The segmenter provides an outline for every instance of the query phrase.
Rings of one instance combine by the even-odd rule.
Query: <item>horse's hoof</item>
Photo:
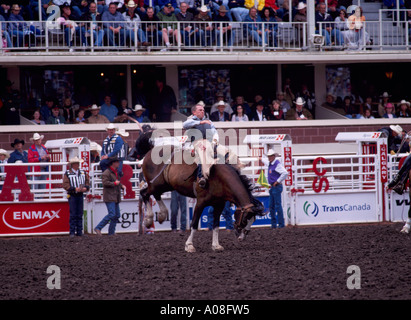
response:
[[[151,227],[153,223],[153,219],[151,218],[145,218],[144,220],[144,224],[146,228],[150,228]]]
[[[215,251],[222,251],[225,249],[220,245],[216,245],[218,246],[212,246],[212,250]]]
[[[404,226],[400,232],[405,234],[409,234],[410,230],[410,227],[406,226]]]
[[[185,247],[185,251],[191,253],[197,252],[196,251],[193,245],[191,244],[186,244]]]
[[[158,216],[158,221],[161,225],[166,219],[168,214],[168,212],[159,212],[157,218]]]

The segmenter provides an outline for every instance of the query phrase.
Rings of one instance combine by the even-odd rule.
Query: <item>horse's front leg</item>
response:
[[[144,220],[143,222],[146,228],[150,228],[152,226],[154,219],[154,215],[151,203],[150,202],[150,195],[147,191],[147,188],[140,191],[140,194],[142,198],[147,211],[146,215],[144,216]]]
[[[219,243],[219,233],[220,217],[222,212],[224,208],[225,203],[222,204],[224,205],[219,205],[214,207],[213,218],[213,222],[212,241],[212,250],[215,251],[223,251],[224,249]]]
[[[406,234],[410,233],[411,225],[411,205],[408,212],[408,218],[406,222],[406,223],[401,230],[401,233],[406,233]],[[409,191],[409,197],[411,200],[411,184],[410,182]],[[411,170],[409,173],[411,174]],[[411,176],[410,177],[411,179]]]
[[[158,204],[160,208],[160,212],[158,213],[158,217],[157,217],[160,224],[164,222],[167,219],[168,215],[168,210],[166,206],[161,198],[161,196],[156,196],[158,197],[155,197]]]
[[[201,216],[202,212],[204,208],[204,205],[199,204],[198,199],[197,202],[196,206],[194,210],[192,223],[191,224],[191,232],[185,244],[185,251],[191,253],[192,253],[196,252],[195,248],[193,244],[193,240],[194,236],[198,229],[199,220]]]

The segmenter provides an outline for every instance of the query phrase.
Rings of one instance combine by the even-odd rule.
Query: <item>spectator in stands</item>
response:
[[[281,21],[281,19],[277,18],[277,15],[275,11],[270,7],[264,7],[261,12],[261,18],[262,20],[265,24],[265,32],[267,32],[269,37],[268,43],[270,47],[271,46],[277,47],[277,33],[278,27],[277,22]]]
[[[106,5],[109,7],[111,3],[112,3],[116,4],[117,8],[117,11],[121,13],[125,11],[126,10],[125,3],[126,0],[105,0]],[[109,11],[109,8],[108,9]]]
[[[99,114],[100,112],[100,108],[102,107],[99,107],[95,104],[93,104],[89,110],[91,113],[91,115],[85,120],[87,120],[86,122],[90,124],[105,123],[110,123],[106,116]]]
[[[103,21],[104,32],[110,46],[118,46],[116,45],[124,46],[126,34],[124,27],[125,27],[124,21],[125,22],[124,16],[117,10],[117,5],[112,2],[109,4],[108,11],[103,12],[101,20]]]
[[[27,164],[28,160],[28,152],[23,150],[23,147],[25,143],[25,141],[21,139],[17,138],[16,137],[13,143],[11,143],[11,147],[15,149],[14,150],[10,155],[10,159],[9,157],[8,163],[17,163],[15,162],[20,161]]]
[[[330,108],[336,108],[336,97],[335,95],[331,93],[327,93],[326,97],[326,101],[322,104],[323,107]]]
[[[97,8],[98,12],[102,15],[104,12],[108,11],[108,5],[106,5],[106,1],[104,0],[97,0]]]
[[[387,104],[388,104],[391,97],[392,96],[387,93],[389,92],[384,92],[382,96],[379,98],[381,98],[380,102],[378,106],[378,113],[381,118],[382,118],[385,113],[385,108]]]
[[[181,38],[175,22],[177,22],[177,19],[174,13],[174,9],[171,3],[167,3],[163,8],[157,15],[158,19],[164,23],[160,23],[162,34],[162,38],[166,48],[164,48],[160,51],[167,51],[172,45],[170,41],[170,35],[173,42],[173,36],[175,37],[178,44],[181,45]]]
[[[369,34],[365,30],[365,23],[366,19],[364,15],[363,16],[363,11],[362,7],[358,6],[355,10],[354,14],[349,17],[347,22],[349,30],[349,35],[347,38],[350,40],[347,44],[349,49],[356,49],[360,50],[364,48],[365,45],[369,43],[370,39]]]
[[[360,105],[360,113],[363,114],[364,114],[365,110],[369,109],[371,114],[372,114],[377,111],[375,109],[376,106],[374,106],[373,100],[371,96],[367,96],[365,100],[365,102]]]
[[[258,46],[267,46],[269,37],[269,35],[267,31],[262,30],[261,18],[257,13],[257,9],[253,7],[249,9],[249,13],[245,18],[243,21],[247,23],[244,24],[244,33],[246,37],[250,37],[251,40],[257,42]],[[263,31],[264,33],[264,45],[262,39]]]
[[[302,97],[305,102],[306,102],[305,106],[310,112],[313,116],[314,119],[315,117],[316,101],[315,94],[314,92],[310,92],[308,88],[307,84],[303,83],[301,86],[301,90],[295,95],[298,97]]]
[[[76,18],[76,20],[80,20],[80,18],[83,14],[88,12],[90,3],[95,3],[94,0],[72,0],[71,3],[74,14]]]
[[[249,9],[254,8],[256,8],[258,12],[261,12],[264,7],[265,3],[265,1],[263,0],[245,0],[244,5],[245,8],[249,10]]]
[[[111,104],[111,97],[110,95],[106,95],[104,99],[104,103],[101,107],[100,112],[100,114],[106,117],[109,121],[110,122],[114,122],[115,117],[118,115],[118,109],[115,105]]]
[[[136,39],[135,38],[135,34],[137,34],[137,44],[140,45],[147,46],[150,44],[146,40],[145,34],[141,28],[141,21],[140,17],[137,13],[136,8],[137,6],[133,0],[130,0],[127,5],[128,10],[123,13],[124,19],[127,23],[125,25],[126,39],[130,39],[132,41],[128,44],[131,45],[131,42],[135,44]]]
[[[8,19],[10,12],[12,4],[13,4],[12,1],[6,1],[2,0],[4,1],[0,1],[0,15],[4,17],[5,20],[9,20]]]
[[[387,103],[387,105],[385,107],[385,112],[382,117],[383,118],[387,118],[391,119],[393,118],[397,118],[397,116],[395,114],[395,109],[393,104],[391,103]]]
[[[20,6],[17,4],[13,4],[11,8],[11,12],[9,16],[8,21],[10,21],[8,25],[10,30],[11,34],[17,38],[17,43],[18,47],[22,47],[27,44],[28,46],[35,45],[35,33],[40,34],[42,33],[32,25],[28,25],[20,14],[21,10]]]
[[[45,122],[51,115],[51,111],[55,103],[54,99],[51,97],[46,97],[45,100],[45,105],[43,105],[40,109],[41,116]]]
[[[122,147],[124,143],[122,139],[116,132],[119,129],[111,122],[106,128],[108,135],[104,140],[101,153],[101,157],[100,166],[103,172],[109,167],[110,163],[109,159],[113,157],[121,158]],[[120,165],[118,168],[119,176],[122,177],[122,166],[124,162],[120,161]]]
[[[229,18],[227,14],[230,11],[223,5],[221,5],[218,10],[218,15],[214,16],[214,21],[219,22],[214,24],[214,27],[215,31],[214,35],[216,39],[216,45],[220,47],[220,38],[222,38],[227,44],[230,48],[233,44],[235,37],[235,32],[232,27],[232,25],[230,22],[232,19]],[[225,22],[226,23],[221,23],[221,22]]]
[[[40,110],[35,110],[33,114],[33,119],[31,121],[35,124],[40,125],[44,125],[45,123],[45,121],[41,119],[41,117]]]
[[[370,109],[364,109],[364,111],[362,115],[361,113],[360,119],[375,119],[374,115],[373,117]]]
[[[243,96],[237,96],[233,105],[234,105],[234,109],[233,107],[234,111],[238,105],[242,105],[244,112],[244,114],[249,115],[250,115],[252,111],[248,103],[245,101]]]
[[[184,41],[185,46],[187,46],[191,44],[190,40],[193,26],[192,23],[194,16],[191,12],[188,11],[189,5],[185,2],[181,1],[179,7],[180,11],[176,15],[177,20],[181,22],[185,22],[180,24],[180,32],[181,36]]]
[[[394,13],[394,17],[393,19],[394,21],[397,20],[396,16],[397,14],[395,10],[393,9],[397,9],[397,1],[398,1],[399,5],[399,9],[405,9],[405,7],[404,0],[388,0],[383,0],[383,5],[387,7],[387,9],[392,9],[392,11],[390,11],[387,13],[387,17],[389,18],[393,17],[393,13]],[[400,20],[404,21],[404,11],[400,12]]]
[[[6,42],[6,46],[10,48],[14,46],[13,45],[11,40],[10,33],[6,30],[8,30],[7,25],[5,22],[5,19],[3,15],[0,15],[0,19],[2,34],[3,39],[5,39]],[[5,47],[4,42],[4,40],[3,40],[2,45],[3,43],[3,48]]]
[[[147,41],[151,41],[153,45],[157,46],[161,43],[162,35],[162,31],[157,29],[159,29],[158,24],[159,19],[155,13],[155,9],[151,7],[147,7],[146,9],[146,13],[142,18],[142,22],[146,22],[148,23],[143,23],[143,31],[145,32],[147,39]]]
[[[12,88],[14,83],[9,80],[6,80],[4,93],[2,95],[2,102],[3,104],[0,110],[1,119],[0,120],[3,125],[20,125],[20,111],[22,104],[22,99],[19,91]]]
[[[334,27],[334,20],[330,14],[326,12],[326,7],[325,3],[320,3],[318,6],[318,10],[315,15],[316,27],[317,32],[325,37],[325,45],[330,46],[334,38],[336,45],[342,45],[344,42],[341,35],[340,31]],[[320,28],[319,22],[332,22],[330,23],[322,23]]]
[[[60,107],[56,105],[57,106],[53,106],[52,111],[52,115],[47,119],[46,124],[56,124],[60,125],[61,124],[65,124],[66,120],[65,119],[61,114],[60,116]]]
[[[181,5],[182,3],[186,3],[187,5],[187,11],[189,12],[194,16],[197,12],[197,7],[195,5],[195,1],[193,0],[176,0],[177,9],[178,8],[180,8],[180,13],[181,11]]]
[[[128,100],[126,98],[122,98],[120,102],[120,107],[118,113],[118,115],[122,115],[124,114],[129,115],[133,114],[133,110],[128,105]]]
[[[359,106],[355,105],[352,101],[350,96],[345,96],[344,98],[343,105],[345,113],[345,116],[350,119],[359,119],[361,115],[359,111]]]
[[[77,157],[77,156],[69,159],[70,168],[64,173],[62,187],[68,193],[69,213],[69,233],[70,237],[79,236],[83,236],[84,193],[90,190],[90,179],[86,171],[80,169],[80,163],[84,162],[84,160]]]
[[[130,115],[130,117],[139,123],[146,123],[150,122],[149,118],[143,114],[146,109],[141,106],[140,104],[136,104],[133,110],[134,113]]]
[[[291,108],[286,114],[285,119],[288,120],[311,120],[313,119],[312,115],[307,109],[303,107],[305,103],[305,101],[300,97],[299,96],[295,102],[295,108]]]
[[[239,122],[250,121],[246,113],[245,115],[244,109],[242,105],[237,105],[231,119],[232,122]]]
[[[303,2],[299,2],[296,8],[297,12],[294,17],[293,22],[298,22],[295,26],[298,32],[299,40],[302,45],[303,43],[303,39],[304,35],[303,31],[304,29],[304,25],[307,21],[307,7],[305,3]]]
[[[81,44],[86,47],[87,43],[85,33],[85,29],[80,27],[75,21],[78,21],[80,17],[78,17],[72,13],[72,9],[70,5],[66,2],[60,6],[61,16],[58,21],[63,25],[64,29],[64,37],[66,45],[70,48],[70,52],[74,51],[72,47],[74,43],[74,37],[76,33],[80,38]],[[77,46],[79,44],[76,42]]]
[[[280,103],[281,102],[277,100],[273,100],[270,110],[270,112],[267,116],[268,120],[284,120],[284,113],[281,107]]]
[[[398,106],[398,111],[396,112],[396,116],[399,118],[407,118],[411,117],[410,104],[411,103],[405,100],[401,100]]]
[[[263,102],[257,102],[256,106],[256,110],[253,113],[250,119],[252,121],[266,121],[268,116],[265,111],[265,106]]]
[[[70,124],[68,123],[73,123],[75,122],[76,114],[75,106],[73,106],[71,98],[65,98],[63,101],[63,105],[61,110],[60,108],[60,112],[63,117],[64,117],[65,121],[65,123]]]
[[[244,21],[244,20],[247,16],[249,14],[249,10],[244,6],[244,0],[229,0],[228,5],[231,15],[234,17],[235,21],[239,22]]]
[[[50,161],[50,156],[46,148],[42,143],[44,136],[37,133],[34,133],[32,138],[29,139],[34,143],[29,147],[28,154],[28,163],[44,163]],[[37,166],[32,166],[34,172],[48,172],[48,166],[39,166],[35,165]],[[44,175],[35,175],[33,180],[46,180],[47,176],[43,174]],[[46,185],[41,183],[40,185],[34,185],[34,189],[45,189]]]
[[[233,112],[233,111],[229,103],[225,102],[224,101],[225,96],[224,95],[222,92],[219,92],[216,94],[217,102],[212,105],[210,111],[210,115],[214,112],[218,110],[218,106],[221,100],[222,101],[223,101],[225,105],[225,107],[224,111],[228,113],[230,116]]]
[[[50,6],[48,5],[52,2],[49,0],[34,0],[30,0],[29,7],[33,20],[36,19],[36,20],[40,20],[39,13],[39,1],[40,1],[41,5],[41,17],[43,21],[47,19],[48,14],[47,13],[47,8]]]
[[[175,94],[172,88],[165,84],[165,80],[161,77],[156,80],[156,85],[152,97],[150,106],[155,106],[156,109],[151,113],[153,116],[153,120],[161,122],[167,122],[171,121],[171,114],[177,112],[177,102]]]
[[[284,111],[283,112],[285,115],[291,108],[290,104],[285,100],[285,93],[282,91],[281,91],[277,93],[277,102],[278,100],[280,104],[280,108]]]
[[[210,115],[210,120],[213,121],[229,121],[230,119],[230,114],[224,111],[226,106],[224,101],[219,101],[218,104],[217,111],[212,112]]]
[[[77,113],[77,116],[74,121],[75,124],[86,124],[85,114],[85,110],[83,109],[79,109]]]
[[[204,4],[199,10],[199,14],[194,17],[194,21],[203,22],[201,23],[196,23],[195,26],[195,35],[197,43],[195,44],[202,46],[210,46],[212,42],[212,34],[213,26],[211,22],[212,20],[209,14],[208,15],[209,9]]]
[[[80,19],[83,21],[88,22],[83,26],[84,30],[83,32],[87,40],[87,36],[90,36],[91,32],[93,33],[94,42],[94,46],[99,46],[99,47],[103,45],[104,33],[101,22],[101,14],[98,12],[96,2],[91,2],[89,6],[89,10],[83,13]]]

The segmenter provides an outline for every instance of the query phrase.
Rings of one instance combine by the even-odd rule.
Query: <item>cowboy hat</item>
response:
[[[400,105],[404,104],[408,106],[409,107],[410,106],[410,102],[409,102],[405,100],[401,100],[399,104]]]
[[[4,149],[0,149],[0,155],[5,155],[7,159],[8,158],[10,157],[9,153],[5,150]]]
[[[100,152],[102,149],[102,147],[97,143],[93,141],[91,141],[90,144],[90,151],[96,151]]]
[[[128,1],[127,7],[136,7],[136,5],[134,1],[133,0],[129,0],[131,1]]]
[[[382,96],[380,97],[387,98],[392,96],[387,93],[389,92],[384,92]]]
[[[299,2],[297,7],[296,8],[297,10],[301,10],[305,8],[306,8],[306,4],[302,2]]]
[[[117,134],[124,137],[128,137],[129,135],[129,133],[124,130],[126,129],[122,129],[122,128],[118,130],[117,129],[116,134]]]
[[[25,141],[20,139],[16,138],[12,144],[11,142],[11,146],[13,149],[15,145],[21,143],[23,146],[25,143]]]
[[[71,164],[76,163],[80,163],[84,162],[84,160],[79,158],[77,157],[79,156],[76,156],[72,158],[69,160],[70,165]]]
[[[219,101],[217,104],[217,106],[225,106],[225,102],[223,101]]]
[[[390,129],[395,132],[399,135],[401,135],[403,131],[402,127],[398,125],[390,125]]]
[[[118,127],[116,126],[112,123],[111,123],[106,127],[106,131],[112,129],[118,130]]]
[[[146,109],[141,106],[143,105],[137,104],[136,104],[133,110],[134,112],[141,111],[145,111]]]
[[[305,103],[304,99],[302,97],[298,97],[295,102],[296,105],[304,105]]]
[[[41,135],[37,133],[35,133],[34,132],[33,137],[30,138],[30,141],[35,141],[41,139],[45,138],[44,137],[44,135]]]
[[[206,5],[202,5],[199,9],[199,11],[204,13],[209,11],[209,10]]]
[[[221,5],[218,10],[220,12],[228,12],[228,11],[225,5]]]
[[[95,104],[94,104],[87,110],[91,111],[95,110],[99,110],[102,108],[100,107]]]
[[[269,149],[266,154],[267,157],[272,156],[279,157],[280,155],[273,150],[271,149]]]

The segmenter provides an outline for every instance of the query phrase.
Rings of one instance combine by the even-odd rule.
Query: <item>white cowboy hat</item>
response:
[[[400,105],[405,104],[409,107],[410,106],[410,102],[409,102],[405,100],[401,100],[399,104]]]
[[[128,137],[129,135],[129,133],[124,130],[126,129],[122,129],[122,128],[118,130],[117,129],[116,134],[120,135],[124,137]]]
[[[84,160],[79,158],[77,157],[79,156],[76,156],[72,158],[69,160],[70,165],[71,164],[76,163],[80,163],[84,162]]]
[[[102,147],[97,143],[93,141],[91,141],[90,144],[90,151],[96,151],[100,152],[102,149]]]
[[[30,138],[30,141],[34,141],[36,140],[43,139],[44,137],[44,135],[41,135],[37,133],[34,133],[32,138]]]
[[[380,97],[387,98],[392,96],[387,93],[389,92],[384,92],[382,96]]]
[[[295,102],[296,105],[304,105],[305,103],[305,102],[302,97],[298,97]]]
[[[390,129],[395,132],[399,135],[401,135],[403,131],[402,127],[398,125],[390,125]]]
[[[7,159],[8,158],[10,157],[10,156],[8,152],[4,149],[0,149],[0,155],[5,155]]]
[[[225,102],[223,101],[219,101],[217,105],[220,106],[225,106]]]
[[[136,7],[136,5],[134,1],[133,0],[129,0],[127,6],[128,7]]]
[[[278,157],[281,156],[273,150],[271,149],[269,149],[266,154],[267,157],[275,155],[273,156]]]
[[[100,107],[95,104],[94,104],[88,109],[91,111],[95,110],[99,110],[102,108]]]
[[[302,2],[299,2],[297,8],[295,9],[299,10],[303,10],[302,9],[306,8],[306,4]]]
[[[146,109],[141,106],[143,105],[137,104],[136,104],[133,110],[134,112],[141,111],[145,111]]]
[[[202,12],[208,12],[209,10],[206,5],[204,5],[200,7],[199,11]]]
[[[112,129],[118,130],[118,127],[116,126],[112,123],[111,123],[106,127],[106,131]]]

